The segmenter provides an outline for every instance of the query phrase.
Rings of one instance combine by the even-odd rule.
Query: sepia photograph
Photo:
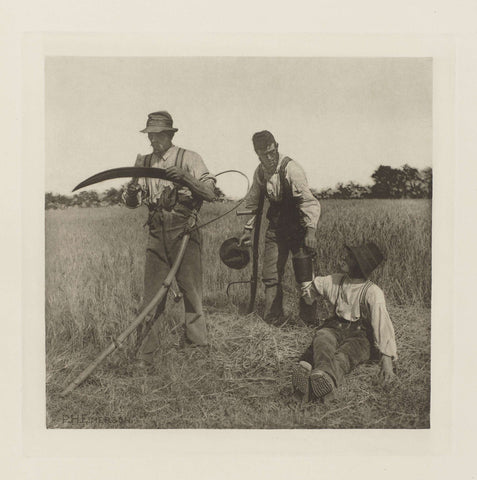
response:
[[[433,169],[433,59],[429,57],[209,56],[103,57],[55,55],[44,58],[45,119],[45,387],[46,429],[430,429]]]

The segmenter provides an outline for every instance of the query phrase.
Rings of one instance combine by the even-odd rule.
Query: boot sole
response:
[[[310,375],[310,382],[313,393],[317,398],[322,398],[329,394],[333,392],[334,388],[333,382],[331,378],[324,372],[317,372]]]
[[[305,403],[309,401],[310,385],[309,378],[310,372],[299,364],[292,366],[292,383],[294,391],[298,392],[302,395],[302,399]]]

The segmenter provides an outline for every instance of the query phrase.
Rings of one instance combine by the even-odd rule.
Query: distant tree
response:
[[[81,202],[79,195],[80,194],[74,194],[71,199],[71,206],[79,206]]]
[[[72,204],[85,208],[88,207],[99,206],[100,201],[98,193],[95,191],[83,191],[78,194],[74,196],[72,200]]]
[[[77,194],[70,196],[59,194],[54,194],[50,192],[45,193],[45,209],[55,209],[60,208],[62,209],[73,206],[88,207],[97,207],[101,205],[100,197],[96,191],[83,191]],[[108,198],[113,198],[115,193],[109,191]],[[120,195],[121,192],[116,191],[116,195]]]
[[[77,196],[78,201],[78,205],[82,207],[88,207],[89,205],[89,195],[87,191],[81,191]]]
[[[420,171],[419,174],[422,184],[423,193],[425,198],[432,198],[433,190],[433,174],[432,169],[431,167],[427,167]]]
[[[329,198],[340,199],[358,199],[365,198],[369,197],[370,193],[370,187],[361,185],[354,182],[348,182],[346,185],[340,182],[336,185],[334,189],[330,188],[323,189],[319,191],[315,189],[311,189],[312,194],[318,199],[325,199]]]
[[[381,165],[373,172],[372,177],[375,183],[371,188],[371,196],[378,198],[432,198],[432,170],[430,167],[421,171],[406,164],[399,169]]]
[[[47,192],[45,195],[45,205],[52,204],[55,202],[55,195],[51,192]]]
[[[371,188],[371,193],[373,197],[380,198],[402,198],[405,187],[405,182],[402,171],[399,169],[395,169],[389,166],[380,165],[373,173],[370,177],[374,180],[374,184]]]
[[[122,201],[122,189],[117,189],[113,187],[109,189],[102,195],[101,200],[101,204],[110,205],[116,205],[121,203]]]
[[[351,191],[348,185],[345,185],[341,182],[336,185],[335,192],[332,198],[349,199],[351,195]]]
[[[57,203],[60,208],[65,208],[69,206],[70,206],[71,198],[65,195],[60,194],[56,196],[55,203]]]
[[[45,194],[45,209],[56,208],[57,208],[56,205],[54,201],[54,195],[52,192],[48,192],[46,193]]]
[[[406,163],[402,168],[402,172],[401,177],[403,184],[403,193],[402,197],[407,198],[421,198],[424,196],[422,179],[421,181],[418,169],[411,167]]]
[[[360,199],[369,197],[370,193],[370,187],[368,186],[364,186],[353,182],[349,182],[348,184],[348,188],[350,192],[350,198],[356,199]]]

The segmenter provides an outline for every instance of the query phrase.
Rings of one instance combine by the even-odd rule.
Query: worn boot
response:
[[[318,399],[322,399],[330,394],[334,391],[335,387],[334,382],[331,376],[327,373],[318,369],[316,369],[311,372],[310,377],[310,382],[312,391],[314,396]]]
[[[310,400],[310,383],[309,378],[312,367],[309,363],[301,360],[298,364],[293,365],[292,370],[292,384],[295,398],[302,401],[304,404]]]

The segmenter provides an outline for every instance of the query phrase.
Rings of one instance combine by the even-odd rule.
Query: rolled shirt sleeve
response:
[[[366,302],[370,312],[370,319],[376,346],[382,354],[392,357],[393,359],[397,359],[397,350],[394,329],[388,312],[386,306],[384,294],[378,286],[374,285],[368,289],[366,296]]]
[[[254,211],[258,208],[260,194],[262,186],[259,177],[259,167],[257,167],[254,173],[252,185],[245,201],[245,206],[247,210]],[[244,228],[247,230],[253,230],[255,223],[255,215],[253,215],[246,224]]]
[[[307,228],[317,228],[321,212],[321,207],[319,202],[313,195],[308,184],[305,172],[301,166],[296,161],[290,161],[287,166],[287,177],[292,189],[292,194],[294,198],[298,199],[299,206],[303,224]]]
[[[189,150],[185,150],[182,167],[186,172],[199,182],[203,183],[205,188],[210,191],[211,196],[215,198],[215,189],[216,179],[214,175],[210,173],[203,159],[198,153]],[[197,198],[188,187],[179,187],[178,191],[180,195],[191,198],[196,202]]]
[[[318,276],[314,277],[313,282],[315,288],[318,294],[322,296],[334,305],[336,303],[339,291],[339,287],[344,274],[333,274],[326,276]]]
[[[183,168],[189,173],[196,179],[202,182],[212,182],[211,185],[214,186],[216,181],[216,177],[210,173],[204,161],[201,156],[197,153],[193,151],[186,150],[184,156]]]

